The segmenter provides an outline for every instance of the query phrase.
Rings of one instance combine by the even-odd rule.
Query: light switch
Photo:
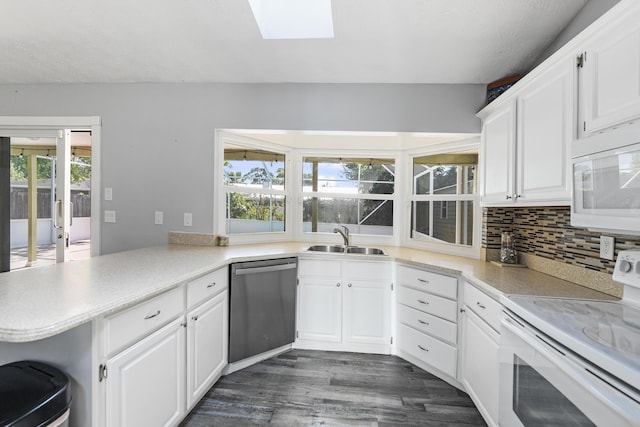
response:
[[[115,223],[116,221],[116,211],[110,210],[105,210],[104,213],[104,219],[105,223]]]
[[[192,226],[192,213],[184,213],[184,226]]]
[[[105,187],[104,192],[104,199],[107,201],[111,201],[112,199],[112,188],[110,187]]]
[[[155,211],[155,223],[156,225],[160,225],[163,224],[163,212],[161,211]]]

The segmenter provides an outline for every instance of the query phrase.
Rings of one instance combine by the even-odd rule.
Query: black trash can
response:
[[[67,426],[71,401],[71,391],[68,377],[60,370],[44,363],[29,361],[19,361],[0,366],[0,427],[10,426],[15,427]]]

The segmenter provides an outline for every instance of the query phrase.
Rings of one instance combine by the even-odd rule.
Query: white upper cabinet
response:
[[[525,203],[532,201],[555,202],[570,202],[569,148],[574,134],[574,69],[572,60],[565,60],[550,69],[539,78],[523,88],[517,99],[516,190],[515,201]]]
[[[482,200],[484,204],[553,205],[570,203],[569,146],[573,138],[574,120],[574,61],[565,60],[550,68],[520,88],[517,93],[494,107],[490,106],[479,115],[483,118],[482,163],[484,180]]]
[[[580,135],[584,136],[639,119],[640,115],[640,3],[627,8],[626,13],[620,13],[606,23],[601,30],[585,42],[578,61],[582,64],[579,70],[580,90],[580,114],[579,129]]]
[[[482,138],[484,187],[483,192],[483,202],[494,203],[501,203],[510,202],[514,193],[515,141],[516,131],[516,124],[515,103],[511,101],[504,104],[484,120]]]

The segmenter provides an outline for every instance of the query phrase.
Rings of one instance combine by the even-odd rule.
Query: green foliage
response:
[[[27,157],[16,155],[11,157],[10,170],[11,181],[19,181],[28,179],[27,161]],[[71,183],[79,183],[91,178],[91,167],[84,166],[73,163],[70,166]],[[44,158],[37,158],[37,179],[51,179],[52,169],[52,161]],[[91,157],[72,157],[70,161],[91,165]]]

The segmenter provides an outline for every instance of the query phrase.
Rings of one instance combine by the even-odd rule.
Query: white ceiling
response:
[[[335,39],[297,40],[262,40],[247,0],[3,0],[0,12],[0,83],[155,82],[317,82],[340,83],[487,83],[514,73],[526,71],[588,0],[332,0]]]

